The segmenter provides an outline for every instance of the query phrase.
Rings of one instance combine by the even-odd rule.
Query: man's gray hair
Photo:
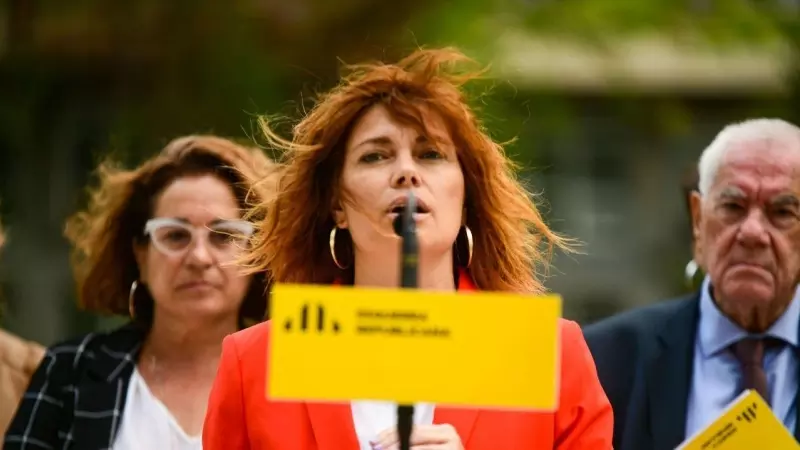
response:
[[[790,144],[787,147],[800,151],[800,128],[784,120],[768,118],[759,118],[744,121],[726,126],[715,138],[712,142],[701,154],[698,165],[699,182],[698,188],[701,195],[706,196],[710,190],[720,167],[728,150],[740,143],[756,141],[779,141]]]

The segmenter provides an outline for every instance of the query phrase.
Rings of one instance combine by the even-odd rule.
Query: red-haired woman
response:
[[[544,240],[549,248],[565,246],[565,241],[546,226],[530,197],[516,180],[501,147],[489,138],[464,100],[460,85],[479,74],[447,70],[466,59],[454,50],[420,50],[396,64],[360,65],[297,125],[291,142],[283,141],[266,129],[273,142],[289,151],[277,196],[266,204],[267,215],[254,241],[251,256],[254,267],[271,271],[276,282],[396,287],[399,280],[399,243],[392,226],[396,206],[402,205],[411,189],[422,206],[415,216],[420,250],[420,289],[450,291],[484,290],[541,293],[544,289],[535,276],[536,266],[547,265],[547,253],[540,252]],[[396,447],[394,404],[364,401],[341,404],[274,402],[264,396],[270,323],[264,323],[225,338],[219,370],[209,401],[203,437],[204,449],[321,450],[391,449]],[[612,409],[598,381],[593,361],[577,323],[562,320],[560,398],[557,412],[513,412],[416,405],[412,449],[471,450],[537,449],[604,450],[611,449]],[[426,367],[419,367],[419,380],[425,381]]]

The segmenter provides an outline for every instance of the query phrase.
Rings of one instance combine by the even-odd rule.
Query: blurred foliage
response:
[[[313,94],[332,85],[340,62],[355,62],[367,58],[395,59],[415,46],[457,45],[481,62],[491,63],[496,40],[505,30],[523,28],[534,34],[561,36],[600,45],[632,34],[657,32],[674,39],[727,45],[779,43],[797,34],[798,22],[791,8],[797,2],[732,0],[468,0],[406,1],[391,6],[366,0],[269,2],[240,0],[224,4],[212,1],[161,1],[111,2],[96,0],[57,2],[10,0],[3,9],[8,24],[0,70],[5,86],[30,87],[15,108],[2,108],[2,116],[18,136],[31,126],[13,112],[28,108],[49,91],[39,88],[53,79],[93,80],[103,90],[114,114],[109,125],[109,140],[117,150],[133,154],[150,153],[174,135],[191,132],[252,133],[252,115],[265,112],[298,113]],[[503,140],[513,138],[520,129],[530,127],[555,133],[565,132],[576,123],[562,92],[540,91],[521,95],[512,84],[487,82],[473,91],[488,125]],[[654,108],[664,128],[678,133],[687,128],[686,112],[679,101],[664,101]],[[619,112],[625,119],[638,120],[655,112],[642,110],[640,98],[619,97]],[[490,87],[494,95],[481,95]]]
[[[274,112],[297,118],[316,93],[334,84],[340,65],[370,58],[395,59],[417,46],[456,45],[480,62],[491,64],[497,39],[507,30],[523,28],[533,35],[553,35],[600,45],[635,34],[658,32],[666,37],[706,45],[768,44],[800,39],[798,21],[789,8],[798,2],[730,0],[414,0],[392,5],[365,0],[272,2],[237,0],[224,4],[212,1],[161,1],[113,2],[90,0],[63,2],[11,0],[2,7],[6,22],[0,67],[0,91],[7,100],[0,109],[2,138],[10,151],[0,152],[0,163],[17,151],[41,152],[41,127],[92,97],[104,114],[96,130],[105,144],[79,150],[91,165],[111,151],[130,165],[151,154],[176,135],[199,132],[258,137],[252,121],[257,114]],[[487,80],[469,90],[490,134],[500,141],[524,140],[525,146],[510,144],[508,153],[524,165],[545,165],[538,148],[580,129],[583,97],[545,88],[520,90],[510,82]],[[607,112],[630,126],[661,135],[682,135],[692,130],[692,110],[681,97],[607,92],[612,106]],[[797,112],[782,101],[753,99],[754,108],[741,112],[745,116],[765,111],[791,118]]]
[[[601,47],[632,36],[656,34],[684,45],[728,47],[761,45],[765,46],[789,44],[796,48],[800,40],[799,1],[768,0],[756,2],[744,0],[487,0],[483,1],[441,1],[436,6],[423,9],[409,26],[416,41],[430,45],[457,45],[480,61],[491,63],[497,39],[507,30],[522,29],[533,35],[556,36]],[[500,140],[507,140],[522,134],[536,139],[528,139],[518,158],[523,163],[537,162],[536,146],[540,141],[575,131],[580,125],[580,98],[561,91],[551,91],[545,87],[520,92],[511,82],[483,84],[480,89],[492,88],[493,95],[487,96],[476,90],[477,104],[487,125]],[[684,135],[692,130],[692,113],[683,98],[666,95],[631,94],[620,91],[604,94],[612,103],[613,114],[630,126],[648,129],[659,135]],[[799,112],[784,100],[765,95],[761,98],[751,98],[751,106],[742,111],[742,117],[768,113],[792,119]]]
[[[491,64],[497,40],[508,30],[524,28],[533,35],[550,35],[602,45],[633,35],[657,32],[668,38],[700,45],[769,44],[800,40],[796,1],[700,0],[411,0],[391,5],[367,0],[296,0],[289,2],[238,0],[226,3],[190,0],[119,2],[88,0],[61,2],[8,0],[0,12],[5,19],[0,66],[0,92],[7,100],[0,109],[2,138],[10,151],[0,153],[0,163],[17,151],[41,152],[34,138],[55,114],[69,114],[69,101],[79,108],[83,96],[94,97],[106,113],[98,126],[107,145],[81,149],[94,163],[109,151],[131,164],[154,152],[175,135],[198,132],[255,136],[254,114],[277,113],[297,117],[318,92],[334,85],[339,66],[369,58],[395,59],[417,46],[457,45],[479,61]],[[510,82],[486,80],[470,90],[487,128],[501,142],[525,136],[526,147],[509,146],[510,153],[523,164],[537,163],[537,146],[579,129],[582,98],[542,87],[521,92]],[[610,113],[634,127],[669,135],[683,135],[692,129],[692,113],[683,98],[607,92],[605,97],[614,99]],[[768,98],[754,99],[759,108],[791,118],[798,112]]]
[[[774,43],[782,40],[781,23],[798,11],[796,3],[778,0],[771,0],[755,2],[750,0],[570,0],[554,1],[530,0],[503,0],[508,5],[514,5],[527,10],[518,16],[527,27],[537,33],[555,34],[570,38],[583,38],[590,42],[604,42],[608,39],[639,33],[651,33],[655,31],[683,39],[696,39],[728,45],[735,44]]]
[[[52,212],[49,188],[59,192],[86,181],[81,176],[54,187],[40,187],[36,181],[57,171],[58,152],[73,152],[64,157],[87,171],[111,151],[129,166],[156,152],[170,139],[180,134],[199,133],[258,137],[252,123],[256,114],[277,113],[297,118],[317,93],[334,85],[342,63],[353,63],[372,58],[394,60],[418,46],[455,45],[482,63],[492,64],[497,43],[506,31],[523,29],[532,35],[552,36],[602,46],[637,35],[657,34],[689,46],[794,45],[800,43],[798,0],[407,0],[391,3],[368,0],[232,0],[228,2],[193,0],[115,2],[104,0],[8,0],[0,4],[0,178],[0,205],[4,212],[28,209],[24,227],[50,220],[54,225],[41,235],[59,232],[63,217]],[[619,146],[644,152],[665,136],[689,135],[704,119],[696,112],[698,100],[675,94],[638,94],[607,92],[593,96],[541,88],[521,90],[512,83],[489,79],[469,90],[490,134],[500,141],[519,140],[508,146],[508,153],[523,165],[541,170],[571,170],[554,166],[552,155],[568,143],[588,153],[586,127],[598,114],[633,130]],[[791,90],[792,100],[750,94],[722,107],[730,117],[777,115],[798,121],[798,89]],[[30,180],[29,192],[11,184],[10,170],[24,172]],[[80,202],[77,191],[73,195],[75,208]],[[591,149],[601,154],[606,148]]]
[[[688,43],[727,46],[742,44],[750,46],[785,43],[787,32],[795,32],[800,25],[798,21],[799,2],[795,0],[647,0],[496,0],[476,1],[440,1],[436,7],[427,8],[413,26],[419,41],[432,43],[453,42],[466,46],[479,53],[484,60],[489,60],[495,39],[506,30],[522,28],[533,34],[560,37],[599,45],[633,35],[654,33]]]

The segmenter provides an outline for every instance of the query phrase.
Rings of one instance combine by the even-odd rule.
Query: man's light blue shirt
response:
[[[769,388],[769,402],[774,413],[784,424],[790,432],[794,433],[797,419],[795,403],[798,392],[798,328],[800,324],[800,301],[797,293],[783,315],[763,334],[753,335],[742,329],[722,314],[712,299],[710,291],[710,280],[706,276],[701,289],[699,326],[694,348],[692,381],[689,394],[686,427],[686,437],[691,436],[713,421],[742,391],[743,379],[740,365],[730,349],[731,345],[748,336],[759,337],[768,336],[781,340],[785,345],[767,350],[763,360]]]

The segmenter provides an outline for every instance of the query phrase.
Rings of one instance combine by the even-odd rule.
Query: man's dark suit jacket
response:
[[[699,292],[692,295],[625,312],[586,327],[584,333],[597,367],[599,378],[614,409],[614,449],[619,450],[672,450],[684,440],[688,400],[691,384],[694,345],[699,321]],[[795,438],[800,438],[796,429]]]

